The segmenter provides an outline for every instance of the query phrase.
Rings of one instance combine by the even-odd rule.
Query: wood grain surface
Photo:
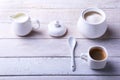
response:
[[[118,0],[65,0],[0,0],[0,80],[90,80],[88,79],[97,80],[119,80],[120,78],[120,44],[120,1]],[[88,8],[90,7],[96,7],[100,8],[105,11],[107,17],[108,29],[105,34],[105,35],[98,39],[88,39],[83,36],[79,31],[77,27],[77,22],[79,18],[81,13],[84,9]],[[37,31],[32,31],[28,36],[24,37],[20,37],[16,35],[13,31],[13,27],[11,23],[12,21],[10,17],[10,16],[15,14],[18,12],[24,12],[28,14],[29,14],[32,19],[33,23],[33,26],[37,26],[34,24],[34,20],[38,19],[40,21],[41,25],[39,30]],[[106,65],[105,69],[101,70],[94,70],[90,69],[86,61],[85,61],[80,58],[80,54],[83,53],[87,53],[90,46],[94,46],[95,45],[101,45],[105,47],[108,51],[109,56],[107,65]],[[58,38],[51,37],[48,33],[48,23],[53,20],[57,20],[61,21],[68,30],[67,34],[65,36]],[[76,38],[78,43],[75,51],[77,70],[74,72],[71,71],[70,66],[70,52],[67,40],[69,36],[72,36]]]

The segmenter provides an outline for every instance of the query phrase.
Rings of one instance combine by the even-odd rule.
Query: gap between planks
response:
[[[5,80],[87,80],[91,79],[92,80],[119,80],[120,78],[120,76],[115,75],[117,76],[86,76],[82,75],[84,76],[1,76],[0,79]]]
[[[119,70],[120,62],[119,60],[120,58],[114,58],[110,57],[112,58],[108,58],[108,62],[105,68],[106,69],[100,70],[94,70],[90,69],[87,63],[83,60],[77,58],[76,61],[76,65],[77,67],[75,72],[72,72],[71,70],[70,63],[70,59],[66,58],[60,58],[62,59],[56,58],[49,59],[41,58],[43,59],[38,58],[30,59],[32,58],[19,59],[15,59],[10,58],[12,59],[7,59],[3,58],[5,59],[0,58],[0,72],[1,70],[0,75],[3,76],[30,76],[34,75],[33,76],[37,75],[35,76],[83,76],[84,75],[89,76],[87,75],[94,76],[114,76],[112,75],[117,76],[115,75],[119,76],[120,74],[120,68]],[[8,65],[10,66],[7,66]]]
[[[22,56],[20,57],[27,56],[70,56],[70,52],[69,47],[67,40],[68,39],[0,39],[0,57],[5,57],[6,55],[6,57],[10,56],[8,57],[15,56],[13,57],[17,56],[19,57]],[[109,55],[110,56],[120,56],[119,51],[120,39],[105,39],[99,40],[101,39],[95,40],[81,39],[77,39],[78,44],[76,48],[76,56],[80,56],[80,53],[87,53],[89,47],[92,46],[97,45],[101,45],[107,48]]]

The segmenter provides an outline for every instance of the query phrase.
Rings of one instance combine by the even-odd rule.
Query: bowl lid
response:
[[[53,21],[48,24],[48,29],[49,35],[56,37],[58,37],[62,36],[66,33],[67,29],[66,28],[63,24],[58,21]]]

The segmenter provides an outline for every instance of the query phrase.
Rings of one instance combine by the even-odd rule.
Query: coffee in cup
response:
[[[106,54],[104,50],[100,47],[93,47],[92,49],[91,47],[89,54],[92,59],[97,60],[104,60],[106,58]]]
[[[80,58],[87,61],[90,68],[93,69],[103,69],[106,65],[107,60],[108,56],[108,53],[105,47],[101,46],[93,46],[88,49],[88,53],[86,54],[87,53],[82,53],[80,56],[82,57]]]

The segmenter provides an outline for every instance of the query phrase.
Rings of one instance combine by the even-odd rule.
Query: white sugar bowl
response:
[[[50,36],[56,37],[60,37],[66,34],[67,30],[67,28],[62,24],[58,21],[53,21],[49,23],[48,26],[48,32]]]

